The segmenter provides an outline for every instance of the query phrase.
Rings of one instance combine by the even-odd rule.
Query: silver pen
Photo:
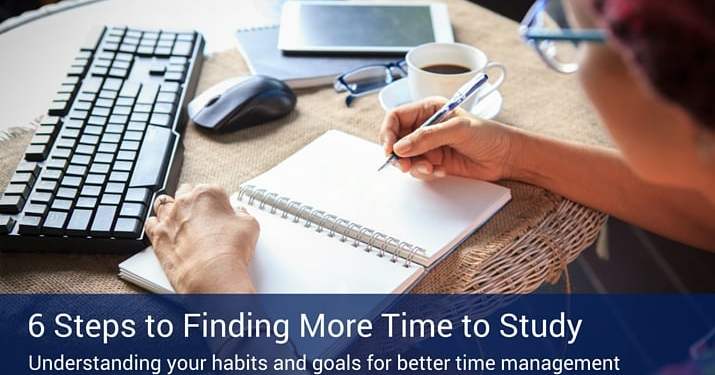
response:
[[[474,95],[481,86],[488,81],[488,75],[481,73],[473,78],[465,84],[453,95],[451,99],[436,112],[417,128],[430,126],[439,122],[450,113],[457,108],[463,103]],[[393,151],[387,159],[378,169],[378,173],[388,165],[399,158]]]

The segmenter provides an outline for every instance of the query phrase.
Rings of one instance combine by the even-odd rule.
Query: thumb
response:
[[[454,117],[442,123],[426,127],[420,128],[398,141],[393,147],[396,154],[401,157],[411,157],[423,154],[439,147],[460,142],[468,135],[469,125],[469,120],[463,117]]]

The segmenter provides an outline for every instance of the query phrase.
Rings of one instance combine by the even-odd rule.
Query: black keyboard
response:
[[[44,251],[115,252],[136,251],[146,246],[143,225],[151,210],[153,200],[160,194],[175,191],[183,152],[181,138],[186,115],[186,105],[194,93],[200,70],[204,41],[200,33],[134,29],[123,27],[106,27],[95,31],[80,49],[47,112],[9,183],[0,197],[0,251]]]

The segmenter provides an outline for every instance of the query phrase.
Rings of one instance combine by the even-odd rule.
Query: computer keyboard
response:
[[[186,115],[186,105],[193,95],[200,70],[204,41],[200,33],[135,29],[123,27],[105,27],[92,33],[80,49],[47,112],[9,183],[0,197],[0,251],[47,251],[112,252],[135,251],[147,246],[142,226],[150,213],[154,197],[164,192],[173,192],[178,179],[182,156],[181,138]]]

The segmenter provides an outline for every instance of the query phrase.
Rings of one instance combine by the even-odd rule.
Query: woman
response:
[[[401,157],[397,167],[419,179],[432,179],[452,175],[491,181],[509,179],[534,184],[657,233],[703,249],[715,250],[715,27],[715,6],[707,0],[667,1],[663,0],[570,1],[569,20],[575,31],[605,28],[608,32],[607,43],[588,43],[581,47],[579,78],[587,94],[613,138],[618,150],[587,146],[552,139],[494,122],[475,118],[459,110],[440,124],[428,128],[414,129],[444,104],[444,99],[433,98],[401,107],[388,114],[381,127],[379,138],[387,154],[393,151]],[[181,292],[253,292],[247,271],[259,231],[257,222],[245,211],[235,215],[230,207],[226,193],[217,188],[183,186],[177,193],[177,198],[161,197],[155,207],[157,216],[147,221],[147,232],[174,287]],[[545,2],[537,2],[529,15],[536,18]]]

